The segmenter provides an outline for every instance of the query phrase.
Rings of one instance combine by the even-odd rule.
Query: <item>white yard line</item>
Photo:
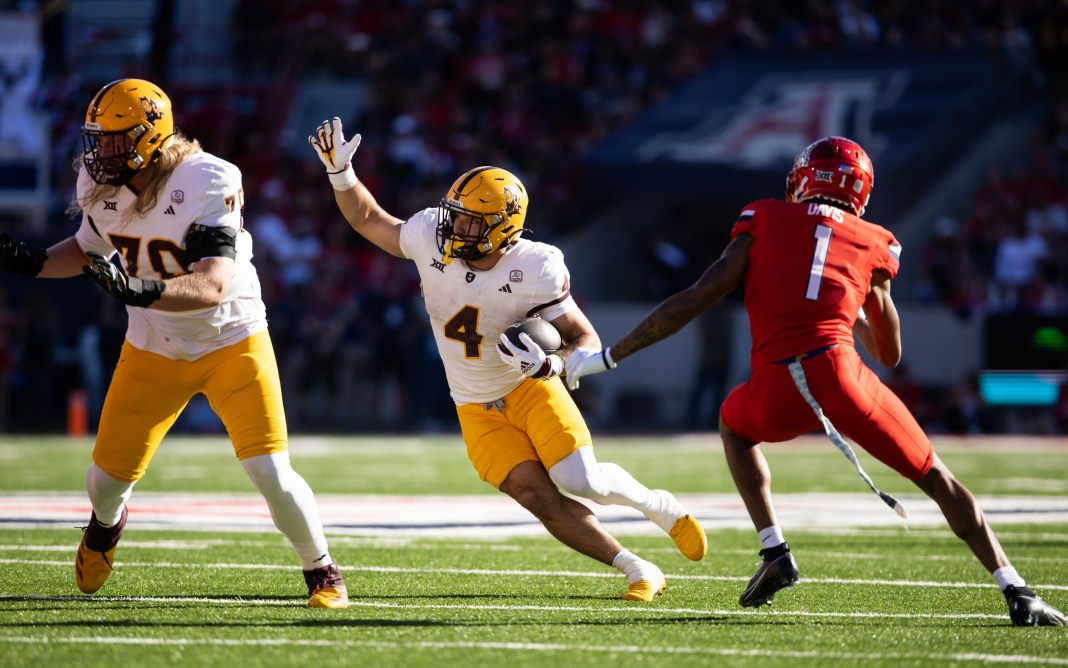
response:
[[[632,654],[675,655],[845,660],[860,662],[891,659],[895,660],[1022,664],[1068,665],[1068,659],[1014,654],[1010,655],[966,653],[924,654],[889,652],[868,653],[777,650],[750,648],[662,647],[640,645],[629,646],[550,643],[488,642],[411,642],[282,639],[278,638],[249,639],[211,638],[167,638],[28,636],[0,636],[0,642],[39,644],[59,643],[113,645],[168,646],[215,646],[318,647],[364,649],[415,649],[444,650],[448,649],[531,652],[581,652],[615,654]]]
[[[327,532],[333,535],[499,539],[515,536],[545,535],[546,531],[532,515],[506,496],[498,495],[450,496],[318,495],[318,504]],[[828,532],[871,527],[907,532],[908,527],[946,527],[944,517],[934,503],[925,497],[900,496],[911,516],[907,525],[870,493],[848,494],[777,494],[776,509],[782,526],[788,531],[825,528]],[[269,512],[259,495],[215,494],[142,494],[135,494],[130,503],[130,528],[226,531],[255,530],[274,531]],[[0,494],[0,527],[54,527],[84,526],[91,510],[84,494]],[[991,524],[1068,522],[1068,497],[997,497],[980,498]],[[726,528],[752,529],[739,496],[725,495],[680,495],[679,500],[709,531]],[[655,535],[661,531],[636,510],[619,506],[602,506],[586,501],[609,530],[616,535]]]
[[[618,578],[620,573],[607,570],[594,572],[504,569],[418,568],[406,567],[344,564],[345,572],[354,572],[416,574],[442,574],[503,577],[535,577]],[[900,580],[825,578],[814,578],[802,577],[801,584],[833,584],[877,586],[922,587],[966,589],[991,589],[995,586],[992,582],[947,582],[920,580]],[[118,572],[123,568],[149,568],[247,570],[275,570],[286,567],[275,564],[223,563],[184,563],[148,561],[144,562],[117,560],[115,567]],[[664,573],[669,580],[747,582],[750,576],[709,575]],[[74,561],[0,558],[0,565],[70,567]],[[1068,585],[1057,585],[1043,584],[1041,590],[1068,590]],[[72,559],[74,550],[70,548]]]

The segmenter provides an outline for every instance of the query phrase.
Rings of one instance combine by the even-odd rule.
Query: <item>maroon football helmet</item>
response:
[[[801,202],[815,198],[828,200],[846,205],[858,216],[862,215],[868,202],[874,181],[872,164],[867,154],[859,144],[847,138],[833,136],[820,139],[811,144],[795,158],[793,167],[786,180],[786,201]]]

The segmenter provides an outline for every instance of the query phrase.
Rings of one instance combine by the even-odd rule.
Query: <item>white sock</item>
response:
[[[624,548],[617,554],[611,565],[621,571],[627,578],[629,584],[642,580],[655,583],[663,580],[663,574],[656,565],[640,558]]]
[[[999,587],[1003,592],[1008,586],[1025,587],[1026,585],[1024,579],[1019,575],[1014,567],[1010,565],[998,569],[993,572],[993,576]]]
[[[333,562],[328,551],[327,543],[313,493],[307,483],[291,466],[287,451],[268,455],[263,455],[244,459],[241,463],[247,474],[266,501],[275,525],[291,543],[305,570],[318,569]]]
[[[758,532],[758,536],[764,549],[774,548],[785,542],[783,534],[780,528],[775,524]]]
[[[97,466],[95,462],[88,467],[86,478],[86,487],[90,502],[99,524],[104,527],[114,526],[120,519],[123,508],[131,495],[135,483],[117,481]]]

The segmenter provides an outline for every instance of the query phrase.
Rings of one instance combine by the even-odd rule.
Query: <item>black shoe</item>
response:
[[[1003,593],[1008,603],[1010,618],[1014,626],[1066,626],[1066,619],[1063,613],[1044,602],[1041,598],[1037,596],[1027,587],[1018,587],[1010,585],[1006,587]]]
[[[761,550],[759,554],[763,559],[749,583],[746,589],[740,597],[738,602],[744,607],[758,607],[762,605],[772,603],[775,593],[784,588],[792,588],[799,580],[799,572],[788,543],[784,543],[779,546]]]

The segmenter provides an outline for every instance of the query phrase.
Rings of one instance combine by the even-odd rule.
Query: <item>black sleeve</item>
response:
[[[236,231],[227,227],[210,227],[195,223],[190,227],[185,239],[185,262],[186,268],[202,259],[209,257],[224,257],[232,259],[236,259]]]

